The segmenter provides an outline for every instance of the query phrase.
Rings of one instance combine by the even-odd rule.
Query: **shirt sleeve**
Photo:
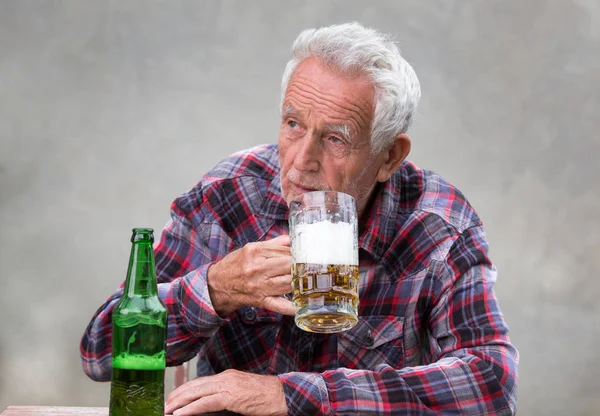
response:
[[[482,227],[474,227],[465,231],[455,242],[451,249],[446,263],[439,268],[439,284],[429,316],[430,345],[433,362],[427,365],[397,368],[384,364],[365,370],[337,369],[319,374],[289,373],[280,375],[291,415],[359,414],[364,415],[434,415],[438,414],[513,415],[516,411],[518,352],[509,341],[508,332],[493,289],[497,271],[487,257],[487,244]]]
[[[214,334],[226,321],[217,315],[212,305],[208,291],[207,280],[207,271],[215,260],[215,254],[209,248],[206,239],[201,236],[203,226],[210,227],[202,221],[201,208],[202,194],[197,188],[173,201],[171,208],[171,218],[162,233],[160,240],[154,247],[159,296],[168,310],[167,366],[178,365],[192,358],[196,355],[206,339]],[[84,372],[92,379],[98,381],[109,381],[111,376],[112,348],[112,311],[123,295],[124,281],[118,291],[108,298],[95,314],[84,333],[80,345],[80,351]]]

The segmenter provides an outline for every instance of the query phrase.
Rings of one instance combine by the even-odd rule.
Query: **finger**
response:
[[[168,401],[165,409],[165,413],[173,413],[175,414],[177,410],[182,408],[193,402],[198,400],[209,395],[208,393],[204,394],[201,392],[193,388],[190,388],[181,393],[176,397]]]
[[[288,246],[289,248],[290,243],[290,239],[289,235],[281,235],[279,236],[274,238],[270,240],[266,240],[267,242],[271,242],[277,244],[275,245],[284,246]]]
[[[276,257],[269,258],[264,261],[263,265],[257,264],[261,267],[264,267],[266,272],[265,274],[269,277],[273,277],[277,276],[290,274],[291,270],[291,258],[288,254],[288,256]]]
[[[278,297],[268,297],[263,300],[261,307],[284,315],[293,316],[297,313],[297,308],[289,300],[276,296]]]
[[[259,247],[258,254],[266,258],[282,256],[291,256],[290,246],[270,245],[272,246],[265,246]]]
[[[190,389],[195,387],[196,385],[200,384],[204,381],[203,380],[213,377],[211,376],[205,376],[207,377],[203,377],[197,378],[187,382],[173,390],[167,397],[167,403],[171,402],[171,401],[184,392]]]
[[[292,288],[292,276],[289,274],[285,275],[276,276],[271,278],[266,282],[267,286],[265,293],[273,296],[277,296],[291,292]]]
[[[186,383],[178,387],[168,394],[167,399],[167,405],[184,391],[188,389],[190,384],[195,383],[196,379]]]
[[[290,255],[290,249],[289,244],[280,244],[281,242],[285,243],[286,241],[289,242],[289,238],[283,239],[278,243],[272,240],[250,243],[245,246],[244,247],[246,254],[256,257],[258,256],[267,258],[277,256],[286,255]]]
[[[202,397],[214,394],[218,392],[220,383],[211,380],[215,378],[215,376],[208,376],[199,378],[187,383],[173,391],[168,397],[165,410],[168,413],[180,408]]]
[[[226,395],[222,394],[214,394],[207,396],[203,397],[173,412],[173,416],[188,416],[206,413],[211,412],[216,412],[226,410],[226,403],[224,403],[224,399],[226,399]]]

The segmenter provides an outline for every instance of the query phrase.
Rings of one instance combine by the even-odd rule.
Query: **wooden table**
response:
[[[9,406],[5,411],[0,414],[0,416],[60,416],[108,416],[108,408],[104,407],[76,407],[34,406]]]
[[[108,407],[67,407],[45,406],[10,406],[0,414],[0,416],[108,416]],[[206,413],[205,416],[230,415],[236,415],[236,413],[226,412],[217,412],[215,413]]]

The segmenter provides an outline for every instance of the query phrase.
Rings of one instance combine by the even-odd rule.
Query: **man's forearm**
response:
[[[207,284],[207,271],[210,265],[206,265],[186,275],[168,283],[159,284],[159,295],[168,309],[167,363],[169,366],[178,365],[193,358],[204,342],[213,335],[226,321],[219,316],[212,306]]]
[[[458,414],[481,415],[512,415],[516,410],[516,388],[515,367],[516,351],[512,348],[501,347],[502,351],[498,351],[498,356],[504,357],[504,365],[485,360],[476,355],[467,354],[445,358],[433,364],[396,370],[386,365],[379,366],[375,371],[342,369],[327,371],[321,374],[307,373],[287,373],[279,376],[283,383],[290,415],[317,415],[342,414],[383,415],[439,414],[445,412]],[[503,380],[498,377],[502,372]],[[499,366],[495,372],[494,365]]]

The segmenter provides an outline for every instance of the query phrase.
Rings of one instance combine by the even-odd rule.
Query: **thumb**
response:
[[[271,311],[285,315],[293,316],[297,313],[297,309],[292,302],[282,297],[276,296],[271,296],[264,299],[262,307]]]

